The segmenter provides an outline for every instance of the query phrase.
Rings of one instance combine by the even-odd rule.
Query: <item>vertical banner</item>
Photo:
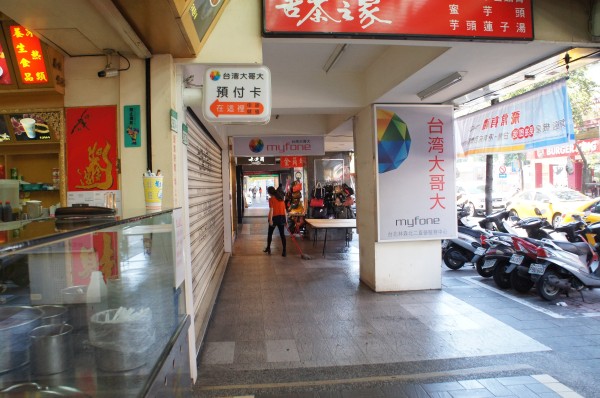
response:
[[[455,155],[453,131],[453,106],[434,106],[374,105],[376,141],[378,217],[378,241],[436,240],[455,237],[457,233],[455,185]]]
[[[128,105],[123,107],[124,124],[124,128],[125,134],[124,141],[125,147],[141,147],[141,139],[140,130],[141,126],[140,121],[140,105]]]
[[[98,106],[96,107],[88,107],[66,108],[67,185],[69,191],[108,190],[118,190],[117,167],[117,106]]]

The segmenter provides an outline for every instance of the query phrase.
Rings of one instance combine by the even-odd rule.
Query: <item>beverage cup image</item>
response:
[[[25,130],[25,132],[29,138],[34,138],[36,137],[35,126],[36,121],[32,118],[24,118],[19,121]]]

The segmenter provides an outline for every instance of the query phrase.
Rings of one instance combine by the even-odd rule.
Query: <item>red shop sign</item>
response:
[[[287,35],[311,34],[326,36],[354,35],[359,36],[396,36],[437,37],[479,39],[533,40],[533,21],[531,0],[473,0],[456,2],[456,0],[263,0],[264,35],[282,36]]]
[[[45,61],[40,40],[29,30],[23,26],[13,25],[10,28],[10,34],[12,43],[22,82],[25,84],[48,84],[48,77]]]
[[[305,157],[303,156],[281,156],[280,159],[280,166],[283,167],[289,168],[294,167],[304,167],[305,163]]]

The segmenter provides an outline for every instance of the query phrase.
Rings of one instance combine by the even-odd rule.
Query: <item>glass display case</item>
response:
[[[0,397],[24,396],[24,391],[51,392],[59,396],[113,397],[118,396],[186,396],[191,389],[190,365],[187,332],[190,322],[186,312],[181,255],[177,254],[182,241],[176,220],[181,217],[181,208],[148,214],[121,220],[62,224],[54,218],[0,223],[0,343]]]

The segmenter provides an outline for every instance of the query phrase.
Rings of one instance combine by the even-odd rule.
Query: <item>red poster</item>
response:
[[[92,271],[101,271],[105,279],[118,277],[119,273],[118,262],[117,232],[98,232],[91,234],[85,235],[71,239],[70,244],[72,276],[70,281],[72,286],[81,285],[88,285],[90,281],[90,276]]]
[[[40,40],[30,31],[24,26],[14,25],[10,27],[10,32],[12,44],[16,57],[22,82],[25,84],[48,84],[48,76]]]
[[[107,190],[118,190],[117,165],[118,154],[117,137],[117,106],[99,106],[90,107],[66,108],[66,135],[67,159],[67,183],[68,191]]]
[[[400,36],[434,37],[527,40],[533,40],[533,22],[531,0],[472,0],[466,1],[444,0],[263,0],[264,24],[265,35],[285,35],[312,34],[332,36],[343,34],[373,36],[385,35]]]

